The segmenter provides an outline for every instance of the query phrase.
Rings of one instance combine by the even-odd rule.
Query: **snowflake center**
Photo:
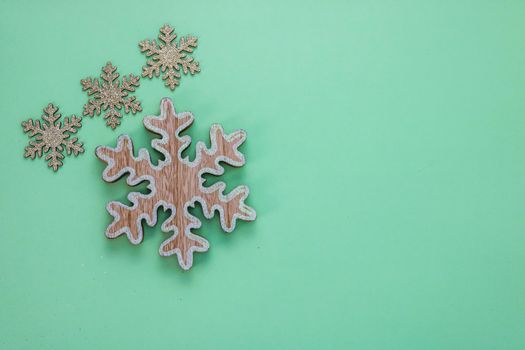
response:
[[[121,89],[112,85],[111,85],[104,89],[101,93],[101,99],[108,104],[112,106],[113,106],[117,105],[122,98],[122,94]]]
[[[51,126],[42,134],[43,140],[43,142],[51,148],[53,149],[59,146],[67,135],[64,135],[63,133],[58,126]]]
[[[184,203],[190,200],[195,195],[199,193],[199,191],[196,187],[196,183],[198,183],[197,174],[189,167],[176,158],[171,161],[171,164],[164,166],[160,172],[155,184],[157,191],[162,189],[165,196],[164,200],[174,205],[179,210],[183,207]]]
[[[167,66],[175,66],[179,61],[181,55],[177,47],[169,44],[162,48],[161,53],[159,59],[160,63]]]

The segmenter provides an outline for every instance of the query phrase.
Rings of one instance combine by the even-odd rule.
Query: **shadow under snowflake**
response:
[[[112,62],[107,62],[106,66],[102,67],[101,83],[98,78],[88,78],[81,80],[83,91],[87,91],[89,96],[94,96],[84,106],[83,115],[88,115],[92,118],[95,114],[100,115],[102,110],[107,111],[104,115],[104,119],[107,119],[106,124],[114,130],[119,124],[122,117],[121,110],[123,106],[127,115],[130,111],[134,114],[138,111],[143,111],[139,101],[137,101],[135,96],[128,97],[128,92],[134,92],[139,85],[139,77],[132,74],[123,77],[122,83],[118,80],[120,73],[116,72],[117,68],[110,63]]]
[[[41,158],[44,153],[50,152],[45,157],[49,167],[52,167],[55,172],[63,165],[62,159],[64,159],[63,151],[66,151],[69,156],[72,152],[76,156],[80,153],[84,152],[83,144],[78,141],[77,137],[70,138],[71,134],[75,134],[82,125],[82,118],[74,115],[64,118],[64,124],[58,121],[61,117],[57,107],[50,103],[43,109],[44,113],[41,118],[44,122],[42,123],[38,120],[34,121],[30,119],[21,123],[24,131],[30,138],[34,137],[34,141],[30,141],[28,146],[25,147],[25,152],[24,157],[33,159],[37,156]]]

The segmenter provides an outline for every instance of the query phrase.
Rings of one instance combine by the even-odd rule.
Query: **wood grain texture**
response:
[[[148,150],[141,149],[135,158],[132,141],[128,135],[119,136],[116,148],[98,147],[96,151],[97,157],[108,164],[102,175],[105,182],[113,182],[128,173],[127,182],[132,187],[143,181],[148,181],[149,194],[134,192],[127,195],[133,206],[128,206],[116,201],[108,202],[107,209],[114,219],[106,231],[106,237],[113,238],[126,234],[131,243],[138,244],[143,240],[142,220],[152,227],[157,223],[157,209],[162,206],[166,210],[171,210],[171,216],[160,226],[163,232],[172,232],[172,236],[161,244],[159,251],[162,256],[177,255],[180,266],[184,269],[191,268],[193,261],[193,252],[203,252],[208,250],[209,245],[207,240],[192,233],[191,229],[200,227],[202,222],[188,212],[188,208],[197,202],[201,203],[206,218],[213,218],[215,211],[219,212],[222,229],[227,232],[233,232],[237,220],[252,221],[257,217],[255,211],[244,203],[249,193],[248,186],[238,186],[228,194],[224,194],[225,182],[218,182],[209,187],[204,187],[202,175],[206,173],[218,176],[224,174],[223,162],[234,167],[241,167],[246,162],[244,157],[237,149],[246,139],[246,132],[242,129],[226,135],[221,125],[213,125],[210,130],[211,147],[207,148],[203,141],[196,144],[196,158],[190,162],[187,158],[183,159],[180,154],[192,143],[189,136],[180,136],[181,132],[190,127],[194,119],[193,115],[189,112],[176,113],[171,100],[165,97],[160,103],[161,115],[144,117],[144,124],[147,129],[162,137],[151,142],[152,148],[160,152],[165,158],[156,165],[152,164]]]

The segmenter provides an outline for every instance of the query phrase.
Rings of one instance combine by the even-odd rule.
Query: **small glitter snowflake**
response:
[[[63,165],[62,159],[64,159],[64,148],[69,156],[72,152],[76,156],[80,153],[84,152],[83,146],[76,137],[70,139],[71,134],[76,133],[78,128],[82,127],[82,118],[74,115],[70,117],[65,117],[63,121],[64,123],[57,121],[61,118],[61,114],[57,113],[58,108],[51,103],[43,109],[44,113],[41,117],[44,122],[40,124],[40,120],[33,121],[33,118],[21,123],[24,131],[30,138],[34,137],[34,141],[30,141],[28,146],[25,147],[25,152],[24,157],[33,159],[37,156],[40,157],[51,150],[45,157],[49,167],[52,167],[55,172]]]
[[[135,96],[127,97],[129,92],[134,92],[139,85],[139,77],[132,74],[123,77],[122,84],[118,79],[120,75],[116,70],[118,69],[109,62],[102,68],[101,83],[98,78],[87,78],[80,81],[84,91],[88,90],[88,95],[93,97],[84,106],[84,110],[83,115],[87,115],[92,116],[101,114],[101,110],[107,111],[104,115],[107,125],[114,129],[121,123],[122,114],[120,112],[123,106],[127,115],[130,111],[134,114],[138,111],[143,111],[139,101],[137,101]]]
[[[157,44],[156,40],[144,40],[139,43],[141,52],[146,52],[146,56],[151,58],[143,68],[142,77],[152,78],[154,74],[157,78],[162,71],[166,86],[173,90],[179,85],[179,80],[181,76],[180,72],[181,66],[184,74],[190,73],[192,75],[200,71],[199,63],[186,53],[192,53],[197,44],[197,38],[190,35],[181,38],[178,43],[174,40],[178,37],[173,28],[166,24],[161,29],[158,37],[161,42]]]
[[[159,250],[160,255],[165,256],[177,255],[180,267],[188,269],[193,265],[193,252],[203,252],[208,250],[209,244],[207,240],[190,231],[201,226],[200,220],[189,213],[188,209],[200,202],[205,218],[212,218],[218,211],[222,229],[227,232],[232,232],[235,228],[237,220],[252,221],[256,218],[256,211],[244,203],[249,194],[249,188],[243,185],[235,187],[230,193],[225,194],[226,183],[220,181],[208,187],[204,186],[203,174],[220,176],[225,172],[222,163],[238,168],[245,164],[245,158],[238,148],[246,139],[245,130],[239,130],[227,135],[219,124],[213,125],[210,130],[211,144],[209,148],[201,141],[196,144],[196,158],[192,161],[180,155],[190,146],[191,138],[187,135],[180,135],[184,130],[190,127],[194,119],[192,114],[188,112],[176,113],[171,100],[165,97],[161,102],[161,112],[159,116],[146,116],[143,121],[146,129],[162,137],[151,141],[152,148],[165,156],[157,165],[152,164],[149,152],[145,149],[141,149],[135,158],[132,141],[128,135],[122,135],[118,139],[116,148],[102,146],[97,148],[96,156],[107,164],[102,177],[107,182],[114,182],[128,173],[127,184],[133,187],[144,181],[148,182],[149,193],[132,192],[127,196],[133,205],[129,206],[117,201],[108,202],[107,210],[113,217],[113,222],[106,228],[106,236],[111,239],[126,234],[130,243],[139,244],[143,239],[142,221],[153,227],[157,222],[157,210],[162,207],[172,213],[160,227],[163,232],[170,233],[171,237],[164,241]]]

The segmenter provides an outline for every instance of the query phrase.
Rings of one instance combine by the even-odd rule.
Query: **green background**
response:
[[[0,1],[1,76],[0,179],[0,349],[146,349],[151,348],[196,349],[525,349],[525,1],[267,1],[260,3],[241,1]],[[176,258],[161,258],[156,250],[167,236],[157,227],[145,229],[145,242],[135,247],[122,238],[108,241],[103,234],[111,220],[104,207],[109,200],[124,200],[129,190],[123,181],[110,185],[100,179],[104,164],[93,156],[96,145],[115,145],[118,134],[129,133],[138,147],[148,147],[153,136],[142,128],[142,117],[158,113],[161,97],[172,97],[178,111],[192,111],[197,119],[188,133],[196,140],[207,139],[211,123],[221,123],[228,132],[244,127],[248,133],[245,168],[227,170],[228,189],[245,182],[252,189],[247,203],[258,211],[255,223],[241,223],[232,234],[222,234],[216,217],[196,232],[210,240],[210,252],[196,255],[194,267],[186,273],[179,268]],[[20,121],[38,117],[49,101],[58,105],[63,115],[80,114],[88,95],[81,91],[80,78],[99,75],[101,67],[110,59],[122,74],[139,74],[146,57],[139,52],[138,41],[155,37],[163,23],[173,24],[180,35],[193,34],[200,39],[194,56],[201,64],[201,74],[184,77],[174,93],[164,87],[161,79],[143,80],[136,96],[142,102],[143,113],[126,116],[116,132],[105,126],[103,118],[85,118],[79,136],[87,151],[80,158],[68,157],[57,174],[50,170],[43,159],[31,161],[22,157],[27,138],[21,130]]]

